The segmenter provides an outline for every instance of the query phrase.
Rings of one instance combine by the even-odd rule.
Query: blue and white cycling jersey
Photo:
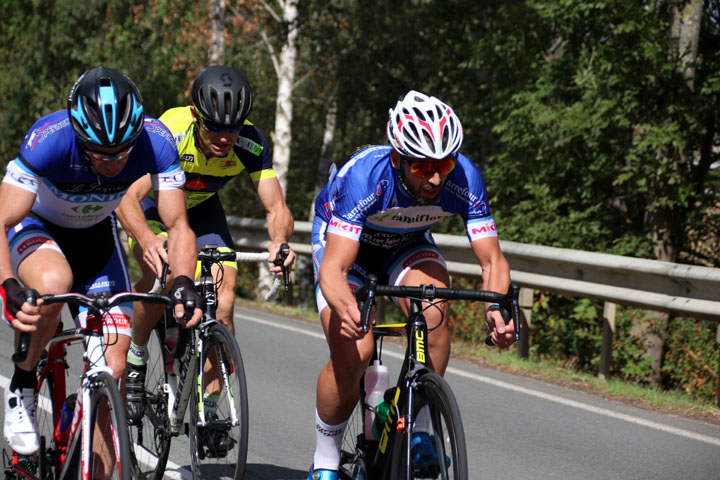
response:
[[[433,205],[417,205],[407,194],[390,162],[391,146],[371,146],[357,152],[331,179],[315,201],[315,212],[328,224],[327,233],[334,233],[370,246],[391,249],[403,244],[424,233],[444,217],[459,214],[465,220],[468,238],[472,241],[497,235],[494,221],[489,212],[488,196],[483,178],[477,166],[466,156],[459,154],[456,166],[448,176],[444,188]]]
[[[154,189],[159,190],[183,188],[185,177],[178,160],[178,155],[172,135],[162,123],[153,118],[145,117],[144,130],[140,133],[123,169],[116,177],[106,177],[96,174],[78,142],[65,109],[43,117],[34,124],[26,136],[17,158],[9,163],[3,181],[37,194],[31,212],[51,223],[64,228],[85,228],[95,225],[110,215],[118,205],[131,184],[150,172]]]

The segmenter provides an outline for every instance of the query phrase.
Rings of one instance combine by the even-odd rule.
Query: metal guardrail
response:
[[[629,306],[701,318],[720,322],[720,269],[566,249],[502,241],[501,248],[511,267],[511,277],[519,286],[574,296],[594,298]],[[449,273],[481,277],[482,270],[473,255],[466,236],[434,234],[434,239],[446,258]],[[228,217],[228,224],[238,247],[265,249],[268,244],[266,220]],[[295,222],[295,231],[291,240],[292,247],[298,254],[311,255],[310,237],[311,222]]]
[[[570,296],[599,299],[605,302],[603,314],[603,338],[600,367],[600,377],[609,374],[616,304],[720,322],[720,276],[720,269],[574,250],[511,242],[500,240],[501,248],[510,265],[512,280],[522,287],[520,302],[526,327],[530,325],[534,290],[543,290]],[[481,277],[482,270],[469,247],[468,239],[464,236],[433,234],[435,241],[445,257],[450,274]],[[228,217],[228,223],[237,247],[265,249],[269,245],[266,220]],[[295,222],[295,229],[291,241],[292,248],[300,255],[311,255],[311,222]],[[518,348],[521,356],[526,357],[528,353],[528,338],[522,335]],[[720,344],[720,323],[717,340]],[[720,407],[720,385],[718,402]]]

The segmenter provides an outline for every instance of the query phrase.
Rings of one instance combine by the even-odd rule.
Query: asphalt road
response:
[[[661,413],[648,411],[523,377],[517,377],[482,368],[453,359],[446,376],[456,395],[462,413],[468,446],[471,479],[632,479],[720,479],[720,427]],[[327,360],[328,351],[319,325],[240,308],[236,312],[236,330],[247,373],[250,408],[250,438],[246,479],[305,479],[314,451],[314,407],[316,375]],[[174,438],[166,478],[190,478],[187,437]],[[0,338],[0,385],[4,390],[12,371],[10,334]],[[399,346],[386,344],[384,356],[390,367],[391,379],[398,373]]]

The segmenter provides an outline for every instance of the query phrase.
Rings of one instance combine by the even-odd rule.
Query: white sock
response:
[[[316,430],[316,450],[314,456],[314,470],[324,469],[337,471],[340,463],[340,452],[342,440],[342,435],[347,424],[347,420],[341,424],[335,425],[329,425],[322,421],[316,410],[315,412]]]
[[[135,344],[131,340],[130,346],[127,357],[127,362],[132,364],[141,366],[146,364],[148,357],[147,346],[145,345],[140,346]]]

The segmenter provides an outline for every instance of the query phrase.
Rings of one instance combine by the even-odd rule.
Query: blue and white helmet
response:
[[[142,98],[135,84],[127,77],[117,70],[103,67],[98,67],[88,71],[78,78],[70,93],[68,100],[68,110],[72,126],[77,136],[83,143],[112,148],[116,147],[127,146],[133,143],[142,130],[144,117]]]
[[[463,140],[463,130],[460,120],[450,107],[438,99],[412,90],[389,111],[389,119],[386,130],[388,139],[393,148],[403,156],[439,160],[443,159],[459,150]]]

